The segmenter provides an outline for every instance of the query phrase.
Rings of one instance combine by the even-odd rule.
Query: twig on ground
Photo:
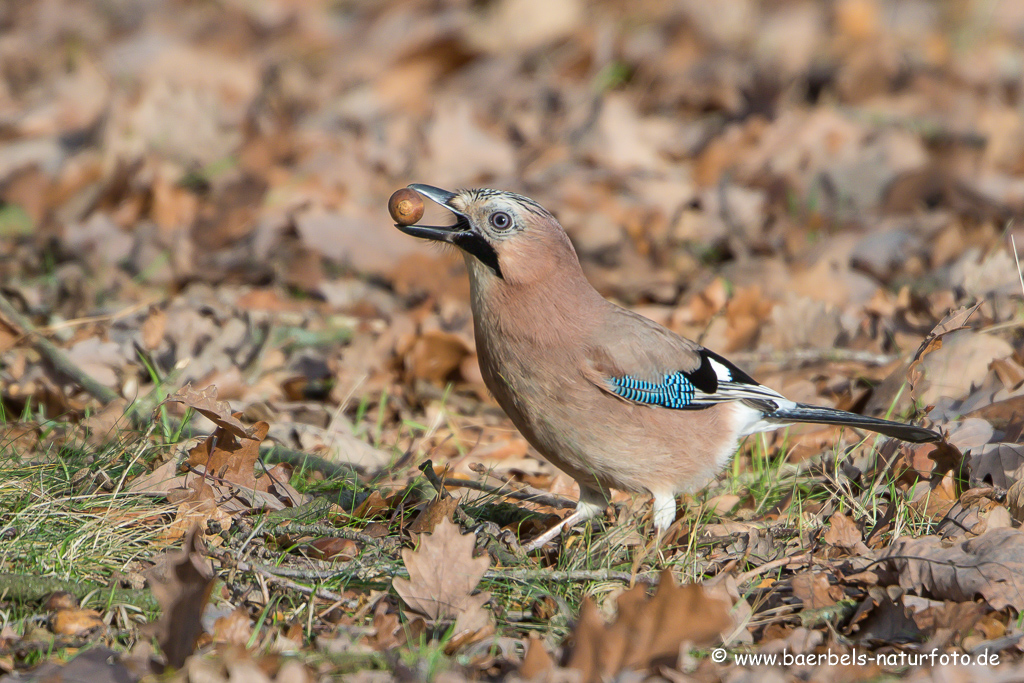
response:
[[[286,578],[310,581],[321,581],[335,579],[341,576],[354,575],[363,581],[385,577],[408,576],[408,572],[405,567],[386,568],[382,566],[363,566],[356,560],[333,569],[282,567],[274,567],[237,560],[231,557],[225,559],[221,557],[225,552],[221,550],[210,553],[225,562],[229,562],[243,571],[255,571],[266,577],[270,575],[280,578]],[[620,581],[627,583],[637,582],[652,585],[658,584],[658,575],[638,574],[634,577],[630,572],[605,569],[560,571],[545,569],[491,569],[484,574],[484,579],[492,581],[547,582]]]
[[[15,329],[30,340],[31,346],[46,359],[56,372],[79,385],[82,389],[105,405],[119,398],[119,394],[96,380],[74,364],[66,353],[40,334],[29,320],[19,313],[6,297],[0,291],[0,315]]]
[[[283,522],[264,529],[262,532],[274,535],[285,533],[303,535],[310,535],[324,537],[336,537],[356,541],[372,547],[378,548],[384,551],[393,552],[401,548],[401,543],[400,539],[389,537],[374,537],[351,529],[323,524],[299,524],[288,522]]]
[[[516,482],[510,477],[496,472],[490,471],[480,463],[472,463],[469,467],[475,473],[495,477],[512,487],[512,491],[525,496],[529,496],[529,498],[516,499],[542,504],[561,509],[571,509],[577,507],[577,501],[544,491],[520,482]],[[506,492],[502,489],[493,489],[497,494],[512,497],[511,492]],[[482,487],[486,485],[481,482]]]
[[[814,559],[811,553],[804,553],[804,554],[780,558],[766,563],[755,569],[736,575],[737,584],[741,584],[751,579],[778,568],[796,564],[808,563]]]
[[[519,581],[524,583],[545,581],[554,582],[611,581],[622,581],[628,583],[638,582],[650,585],[657,585],[659,580],[658,575],[650,574],[639,574],[633,575],[627,571],[617,571],[608,569],[588,570],[572,570],[562,571],[546,569],[496,569],[485,572],[484,579],[496,580]]]
[[[353,602],[334,592],[323,588],[312,588],[295,582],[283,575],[288,571],[284,568],[275,568],[247,562],[236,558],[226,551],[214,548],[208,548],[209,555],[221,562],[222,567],[233,568],[258,574],[272,584],[324,599],[345,604]],[[309,571],[304,574],[296,577],[311,580],[322,580],[335,577],[338,573],[319,572],[320,575],[312,576]]]
[[[560,509],[571,509],[577,507],[577,501],[553,494],[548,494],[531,487],[531,491],[507,490],[471,480],[455,479],[446,478],[442,480],[432,469],[432,462],[428,460],[419,468],[435,488],[441,485],[451,487],[460,487],[526,502],[541,504]]]
[[[0,592],[8,601],[19,602],[39,602],[55,592],[67,592],[81,599],[94,591],[101,602],[120,603],[135,605],[147,610],[159,610],[159,605],[149,590],[134,590],[103,586],[92,582],[82,581],[66,581],[55,577],[17,574],[0,574]]]

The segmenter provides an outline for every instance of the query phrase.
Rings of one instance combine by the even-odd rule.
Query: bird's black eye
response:
[[[503,231],[509,229],[512,224],[512,220],[508,213],[502,211],[498,211],[491,214],[489,220],[490,223],[495,229]]]

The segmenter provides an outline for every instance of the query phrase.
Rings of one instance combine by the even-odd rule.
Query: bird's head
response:
[[[576,254],[566,234],[554,217],[535,201],[514,193],[490,189],[469,189],[452,192],[421,184],[411,184],[409,188],[449,210],[457,217],[451,226],[395,225],[401,230],[410,235],[454,245],[472,258],[467,258],[471,273],[476,280],[497,278],[507,283],[526,284],[543,278],[551,268],[580,269]]]

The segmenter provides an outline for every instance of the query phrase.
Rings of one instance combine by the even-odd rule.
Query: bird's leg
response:
[[[580,522],[594,518],[603,512],[607,506],[607,499],[602,493],[581,487],[581,494],[580,499],[574,512],[550,529],[529,543],[521,546],[526,553],[536,550],[560,535],[563,529],[570,528]]]
[[[654,524],[659,538],[664,534],[675,520],[676,514],[676,499],[675,495],[666,493],[653,493],[653,500],[652,511]]]

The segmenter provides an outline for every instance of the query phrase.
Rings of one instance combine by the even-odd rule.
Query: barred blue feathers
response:
[[[636,379],[630,376],[610,378],[613,391],[624,398],[635,402],[661,406],[674,409],[684,409],[693,403],[696,389],[693,383],[683,373],[677,372],[665,376],[662,382],[658,383]]]

